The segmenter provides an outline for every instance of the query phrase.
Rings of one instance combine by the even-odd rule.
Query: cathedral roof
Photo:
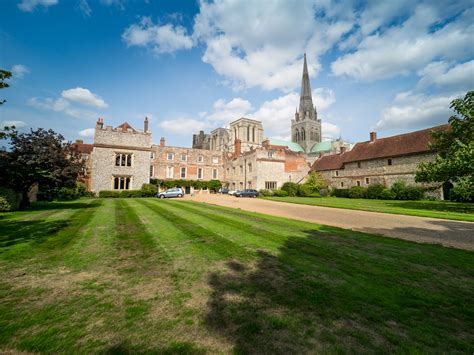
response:
[[[323,156],[314,162],[313,169],[318,171],[329,170],[342,169],[345,162],[346,163],[382,158],[387,158],[406,155],[422,153],[432,151],[428,144],[433,140],[431,135],[432,131],[447,130],[450,126],[447,124],[422,130],[394,136],[356,143],[352,150],[341,154]]]
[[[315,143],[313,146],[310,151],[312,153],[317,153],[321,152],[330,151],[332,148],[332,141],[321,141],[323,142]]]
[[[297,143],[287,141],[273,138],[269,138],[269,141],[270,145],[286,147],[292,151],[297,152],[304,152],[304,149]]]

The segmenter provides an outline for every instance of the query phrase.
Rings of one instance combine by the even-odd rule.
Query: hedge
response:
[[[348,189],[331,189],[331,196],[347,198],[356,198],[379,199],[389,200],[393,199],[400,200],[419,200],[424,198],[424,189],[420,187],[406,185],[403,181],[398,181],[389,189],[380,184],[376,184],[370,185],[366,188],[361,186],[355,186]]]

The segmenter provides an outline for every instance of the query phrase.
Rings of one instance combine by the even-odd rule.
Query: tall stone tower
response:
[[[297,110],[295,114],[295,117],[291,122],[292,142],[299,143],[306,153],[309,153],[314,144],[321,142],[322,137],[321,134],[321,120],[317,118],[317,113],[316,108],[313,104],[310,84],[307,66],[306,54],[304,54],[304,64],[301,87],[300,98],[299,111]]]

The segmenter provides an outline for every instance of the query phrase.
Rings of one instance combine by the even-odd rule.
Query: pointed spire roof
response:
[[[301,119],[304,119],[305,115],[309,110],[309,117],[312,119],[316,119],[316,111],[313,105],[310,82],[307,65],[306,52],[304,55],[304,63],[302,79],[300,95],[300,99],[299,114],[301,115]]]

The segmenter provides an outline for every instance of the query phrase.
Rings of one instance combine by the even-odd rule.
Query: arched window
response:
[[[255,142],[255,126],[253,126],[252,133],[252,142]]]
[[[303,127],[301,130],[301,140],[304,140],[302,141],[306,140],[305,133],[305,131]]]
[[[297,143],[300,139],[299,132],[299,131],[300,130],[296,129],[296,133],[295,134]]]

